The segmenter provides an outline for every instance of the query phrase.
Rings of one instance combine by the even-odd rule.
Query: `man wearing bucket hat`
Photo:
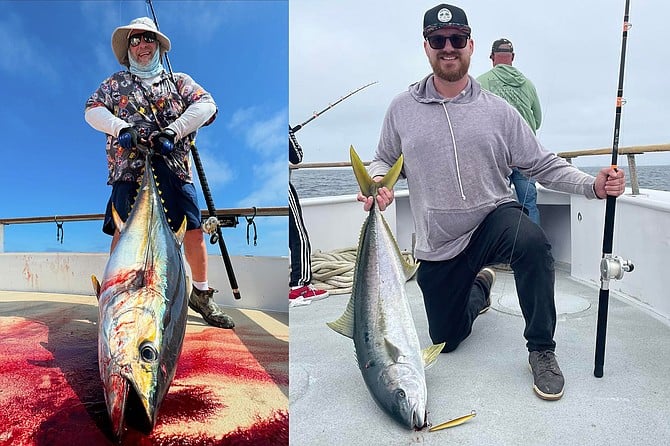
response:
[[[119,234],[113,223],[111,212],[112,203],[123,220],[127,218],[143,171],[144,161],[137,145],[150,146],[156,154],[152,163],[161,183],[162,197],[165,201],[168,220],[175,231],[186,216],[187,229],[184,241],[184,251],[192,273],[193,288],[189,298],[189,306],[200,314],[208,324],[223,328],[234,328],[234,323],[231,317],[222,311],[212,298],[216,290],[210,287],[207,278],[207,253],[202,231],[196,191],[193,184],[189,150],[199,128],[215,120],[217,109],[212,96],[185,73],[167,74],[161,63],[162,55],[172,47],[169,38],[158,30],[152,20],[145,16],[131,21],[129,25],[116,28],[112,35],[112,48],[118,62],[127,69],[115,73],[105,80],[86,102],[85,119],[95,129],[107,135],[106,148],[109,174],[108,182],[112,187],[102,231],[113,236],[111,250],[117,245]]]
[[[477,80],[483,88],[496,94],[514,106],[535,133],[540,126],[542,116],[539,98],[532,82],[523,75],[517,68],[512,66],[515,55],[513,46],[510,40],[502,38],[493,42],[490,57],[493,65],[492,69],[479,76]],[[535,181],[527,177],[515,168],[510,176],[511,181],[515,188],[517,199],[528,212],[529,216],[536,224],[540,225],[540,216],[536,201],[537,195]]]
[[[549,242],[543,230],[526,216],[514,198],[508,179],[513,167],[533,176],[543,185],[565,192],[582,194],[591,199],[622,195],[625,185],[623,171],[604,167],[594,179],[543,148],[520,114],[503,99],[483,89],[468,72],[474,45],[466,13],[454,5],[440,4],[425,13],[423,23],[424,49],[433,72],[394,98],[386,112],[377,151],[368,171],[378,182],[402,154],[404,159],[401,175],[407,179],[416,233],[415,256],[421,263],[416,278],[423,295],[430,335],[434,343],[446,342],[443,352],[451,352],[470,335],[475,319],[490,307],[495,274],[487,265],[510,263],[514,271],[517,292],[526,326],[524,331],[535,393],[542,399],[557,400],[563,395],[564,379],[554,354],[556,314],[554,299],[554,263]],[[368,211],[375,200],[382,211],[393,201],[393,191],[383,186],[375,198],[358,197]]]

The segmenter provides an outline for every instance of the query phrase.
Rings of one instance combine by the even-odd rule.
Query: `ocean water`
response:
[[[291,180],[301,198],[319,197],[333,195],[356,194],[359,190],[353,172],[350,168],[337,168],[335,169],[302,169],[294,170],[291,174]],[[637,165],[637,169],[640,188],[646,188],[666,191],[670,191],[670,165],[642,166]],[[592,175],[597,174],[601,167],[580,167],[581,170]],[[407,189],[407,180],[400,180],[396,185],[396,190]],[[627,186],[630,186],[630,177],[627,175]]]

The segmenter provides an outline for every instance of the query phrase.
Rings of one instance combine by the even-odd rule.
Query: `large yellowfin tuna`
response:
[[[104,388],[105,399],[114,434],[120,438],[126,422],[147,433],[153,429],[159,407],[174,377],[185,333],[187,310],[187,293],[190,289],[180,248],[186,229],[186,218],[175,235],[172,231],[167,220],[150,165],[150,159],[147,155],[145,171],[136,201],[126,222],[122,222],[115,209],[112,210],[115,223],[120,232],[120,238],[107,263],[101,285],[94,276],[93,282],[99,302],[98,360],[100,374]]]
[[[374,202],[361,231],[358,247],[351,298],[343,315],[336,321],[327,324],[335,331],[353,339],[358,363],[367,387],[379,406],[400,423],[410,429],[420,429],[426,426],[426,409],[427,393],[424,368],[435,360],[445,344],[428,347],[425,351],[421,350],[404,284],[416,272],[403,258],[388,225]],[[371,179],[356,152],[350,147],[350,156],[353,168],[362,193],[368,197],[376,197],[378,188],[394,186],[402,167],[402,155],[380,183]]]

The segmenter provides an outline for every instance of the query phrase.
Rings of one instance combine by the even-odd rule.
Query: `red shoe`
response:
[[[289,290],[289,300],[293,300],[295,299],[302,298],[306,300],[319,300],[328,297],[329,294],[327,290],[323,290],[315,288],[312,284],[306,285],[299,288]]]

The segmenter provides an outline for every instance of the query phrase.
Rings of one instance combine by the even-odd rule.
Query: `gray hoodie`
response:
[[[565,192],[582,194],[589,198],[594,198],[594,177],[582,172],[543,147],[518,112],[503,99],[481,88],[478,82],[471,76],[465,89],[455,98],[445,99],[435,90],[432,74],[394,98],[386,113],[376,154],[369,168],[371,176],[384,175],[402,153],[404,157],[403,177],[407,178],[416,232],[415,256],[422,260],[436,261],[451,259],[463,251],[477,227],[489,213],[502,203],[515,201],[508,179],[513,167],[549,188]]]

